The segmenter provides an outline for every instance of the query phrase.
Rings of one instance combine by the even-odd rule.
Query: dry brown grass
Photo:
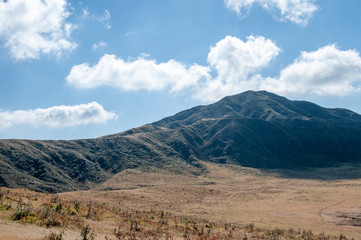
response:
[[[82,224],[64,221],[66,229],[64,239],[80,239],[80,225],[88,224],[96,234],[96,239],[216,239],[285,239],[341,239],[344,235],[349,239],[361,239],[361,180],[346,180],[328,181],[282,178],[269,173],[265,174],[258,170],[234,166],[230,167],[204,163],[209,170],[208,174],[199,177],[174,175],[161,172],[153,173],[144,173],[133,170],[126,170],[98,187],[97,190],[73,192],[59,194],[57,198],[53,195],[41,194],[24,190],[10,190],[13,199],[11,211],[0,211],[0,239],[41,239],[52,231],[60,232],[61,228],[46,229],[42,223],[35,221],[31,224],[27,224],[22,220],[16,222],[9,220],[16,208],[16,201],[21,197],[23,202],[30,202],[34,208],[44,208],[48,202],[53,210],[61,202],[68,215],[81,216]],[[79,204],[77,211],[75,204]]]

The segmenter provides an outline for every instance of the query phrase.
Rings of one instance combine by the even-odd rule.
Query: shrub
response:
[[[43,238],[43,240],[62,240],[63,238],[63,234],[64,236],[65,231],[66,230],[62,229],[59,234],[57,234],[53,232],[52,232],[48,235]]]
[[[31,204],[27,204],[22,201],[22,199],[20,199],[17,205],[17,209],[15,213],[11,216],[11,219],[16,221],[31,216],[33,216],[32,209],[32,208]]]
[[[74,208],[76,211],[77,212],[79,212],[80,208],[80,202],[76,200],[74,202],[73,200]]]
[[[254,227],[255,227],[253,223],[249,224],[248,223],[245,227],[248,232],[253,232],[254,231]]]
[[[82,240],[94,240],[96,235],[91,229],[89,225],[84,225],[86,226],[83,226],[81,230],[81,234]]]
[[[16,221],[19,220],[20,220],[29,216],[30,216],[30,211],[26,210],[22,210],[24,211],[16,211],[11,217],[11,219]]]
[[[3,204],[1,205],[0,206],[0,211],[6,211],[11,209],[11,205],[9,204]]]

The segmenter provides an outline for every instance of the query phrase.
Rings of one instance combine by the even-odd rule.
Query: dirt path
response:
[[[320,209],[319,210],[317,213],[319,217],[321,222],[325,223],[326,224],[331,224],[329,223],[328,223],[326,219],[324,218],[322,214],[323,214],[323,212],[327,209],[338,205],[346,201],[348,199],[344,199],[344,200],[339,201],[333,204],[332,204]]]

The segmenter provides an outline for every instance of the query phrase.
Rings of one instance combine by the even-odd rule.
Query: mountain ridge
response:
[[[361,163],[361,115],[346,109],[328,109],[306,101],[292,101],[278,95],[264,91],[249,91],[232,96],[228,96],[213,104],[194,107],[158,121],[125,131],[93,139],[66,140],[0,140],[0,186],[15,187],[27,187],[31,189],[50,192],[68,191],[80,189],[88,189],[108,179],[117,173],[126,169],[138,168],[143,170],[162,169],[171,172],[189,174],[202,174],[206,169],[200,162],[205,161],[223,164],[233,164],[264,169],[292,169],[312,167],[331,167],[347,163]]]
[[[336,119],[340,119],[339,114],[342,113],[343,118],[347,117],[347,119],[361,121],[361,116],[358,114],[349,110],[340,108],[323,108],[313,103],[305,101],[291,101],[284,97],[281,97],[275,94],[264,91],[249,91],[239,94],[225,97],[217,102],[209,105],[199,106],[186,110],[180,112],[172,116],[163,119],[152,124],[160,125],[158,123],[164,123],[168,121],[174,121],[175,118],[184,118],[184,116],[191,115],[194,111],[202,112],[204,108],[212,108],[212,112],[220,114],[216,117],[235,114],[233,115],[245,118],[252,118],[266,120],[271,120],[274,118],[280,120],[290,118],[298,118],[304,120],[308,120],[311,115],[318,114],[315,116],[322,120],[328,115],[328,120],[331,120],[332,115]],[[251,105],[251,110],[247,105],[251,100],[253,103],[257,100],[267,100],[274,105],[272,107],[267,105],[268,109],[258,105]],[[255,107],[257,107],[263,115],[257,115]],[[308,112],[303,109],[306,106],[312,113]],[[279,113],[288,113],[287,117]],[[260,101],[258,102],[262,103],[265,101]],[[236,103],[242,103],[241,105]],[[236,106],[236,109],[232,108]],[[314,111],[320,111],[319,113]],[[280,101],[283,105],[281,106]]]

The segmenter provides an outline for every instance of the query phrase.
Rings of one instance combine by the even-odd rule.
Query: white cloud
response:
[[[106,45],[108,44],[103,41],[99,41],[99,42],[93,44],[92,47],[92,48],[94,51],[98,49],[99,48],[108,46]]]
[[[361,59],[359,53],[355,50],[349,50],[343,51],[338,49],[336,45],[329,45],[312,52],[301,52],[301,54],[293,63],[281,70],[279,76],[273,77],[262,77],[259,72],[262,68],[268,65],[271,60],[279,54],[280,50],[272,41],[263,37],[254,37],[252,36],[247,38],[246,42],[234,37],[227,37],[216,44],[211,50],[208,56],[208,61],[211,67],[216,70],[216,75],[199,84],[194,89],[196,93],[192,96],[199,100],[208,102],[217,100],[225,96],[234,94],[248,90],[265,90],[285,95],[289,94],[296,95],[315,95],[322,96],[331,95],[342,96],[356,92],[361,90]]]
[[[66,51],[72,51],[77,45],[69,40],[71,30],[75,27],[71,24],[64,21],[70,14],[67,10],[67,5],[66,0],[15,0],[8,0],[6,1],[0,0],[0,37],[4,42],[6,47],[10,49],[11,55],[16,59],[39,58],[40,54],[52,54],[59,55]]]
[[[104,55],[95,66],[90,66],[87,62],[73,67],[70,73],[67,77],[67,83],[78,88],[89,89],[101,86],[107,86],[121,89],[129,91],[136,91],[141,89],[150,90],[164,90],[168,88],[172,91],[177,91],[196,85],[199,80],[203,77],[208,77],[209,68],[197,65],[196,64],[189,67],[187,67],[183,64],[174,60],[170,60],[164,63],[157,63],[155,60],[147,59],[145,55],[140,56],[138,59],[125,61],[124,60],[113,55]]]
[[[128,37],[135,34],[134,32],[126,32],[125,37]]]
[[[208,61],[217,71],[217,76],[211,78],[203,85],[199,85],[196,89],[195,98],[204,101],[215,101],[227,95],[235,94],[247,90],[265,90],[286,95],[290,94],[295,95],[342,96],[361,91],[361,59],[359,53],[354,50],[341,51],[336,45],[329,45],[312,52],[301,52],[301,55],[293,63],[281,70],[280,75],[276,77],[264,77],[259,74],[260,69],[268,64],[270,60],[278,54],[279,50],[272,42],[268,42],[264,38],[258,39],[259,44],[247,44],[250,40],[245,43],[238,39],[228,37],[217,44],[211,51],[208,57]],[[242,49],[248,49],[244,52]]]
[[[258,83],[249,79],[250,75],[253,74],[266,65],[281,52],[274,42],[261,36],[249,36],[245,42],[235,37],[228,36],[217,43],[215,47],[212,47],[208,56],[208,61],[211,67],[215,69],[217,74],[215,77],[209,79],[204,83],[198,86],[194,95],[195,98],[204,101],[211,101],[216,100],[224,96],[241,92],[253,88],[257,88]]]
[[[88,124],[93,123],[102,123],[117,117],[116,114],[109,112],[105,111],[101,105],[96,102],[91,102],[93,103],[70,106],[55,106],[50,108],[44,109],[26,110],[8,111],[4,111],[0,110],[0,129],[4,129],[9,128],[13,126],[20,125],[25,125],[44,126],[57,128],[62,127],[67,127],[71,126]]]
[[[111,16],[108,10],[105,10],[103,15],[100,19],[100,20],[103,24],[105,28],[110,29],[112,27],[111,24]]]
[[[301,52],[300,56],[292,63],[280,71],[279,76],[273,76],[263,77],[260,73],[282,50],[271,40],[261,36],[249,36],[245,42],[235,37],[227,36],[210,49],[208,56],[208,66],[202,66],[195,64],[188,66],[174,60],[163,63],[158,63],[144,55],[136,59],[126,61],[113,55],[104,55],[97,64],[91,66],[86,63],[74,66],[67,78],[68,84],[82,89],[90,89],[102,86],[107,86],[128,91],[136,91],[141,89],[150,90],[161,90],[180,91],[186,89],[192,93],[195,99],[207,102],[217,100],[225,96],[248,90],[265,90],[281,94],[304,95],[334,95],[343,96],[354,92],[361,91],[361,59],[359,53],[355,50],[342,51],[335,45],[329,45],[312,52]]]
[[[90,13],[88,9],[88,7],[84,8],[82,8],[82,13],[84,18],[87,18],[88,17]]]
[[[360,91],[361,87],[361,59],[359,53],[354,50],[343,51],[338,49],[336,45],[329,45],[312,52],[301,52],[301,55],[290,65],[281,71],[279,78],[271,78],[263,79],[261,87],[279,93],[286,93],[324,95],[336,95],[341,96],[349,94],[353,92]]]
[[[273,12],[277,11],[280,15],[280,21],[290,21],[297,24],[304,26],[308,24],[309,20],[313,15],[313,13],[319,8],[314,4],[314,0],[224,0],[226,7],[238,13],[238,15],[243,16],[247,15],[248,11],[249,11],[253,4],[257,3],[267,10]]]
[[[103,14],[94,14],[89,11],[88,7],[82,7],[82,16],[84,20],[92,20],[96,21],[104,26],[104,28],[109,29],[107,30],[111,29],[112,25],[111,20],[111,16],[109,10],[104,10]],[[83,4],[84,3],[80,3],[81,7]]]

